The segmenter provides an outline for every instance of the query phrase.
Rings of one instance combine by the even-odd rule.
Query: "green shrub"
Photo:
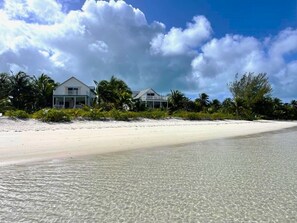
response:
[[[68,114],[71,118],[71,119],[84,118],[88,118],[89,112],[90,114],[90,108],[89,110],[85,109],[63,109],[64,112]]]
[[[233,120],[238,118],[233,115],[234,114],[221,113],[213,113],[212,116],[212,120],[228,120],[232,119]]]
[[[184,116],[186,120],[204,120],[208,118],[206,116],[201,114],[202,113],[187,112]]]
[[[98,109],[90,109],[89,111],[85,111],[81,117],[92,120],[105,120],[106,118],[106,114],[100,110]]]
[[[154,119],[163,119],[168,117],[168,115],[166,111],[156,110],[152,110],[150,111],[146,111],[140,112],[138,113],[139,117],[143,118]]]
[[[24,119],[28,119],[30,117],[28,113],[22,110],[8,110],[10,111],[6,111],[5,114],[7,116],[13,118]]]
[[[107,114],[109,118],[119,121],[127,121],[134,120],[138,118],[138,113],[127,111],[119,111],[114,109],[112,110]]]
[[[219,113],[215,113],[209,114],[211,113],[195,112],[190,112],[180,111],[175,113],[171,116],[181,118],[187,120],[220,120],[233,119],[237,119],[231,114]]]
[[[183,111],[179,111],[174,113],[173,112],[172,117],[174,117],[181,118],[187,120],[205,120],[206,118],[207,117],[203,114],[201,113],[189,112]]]
[[[6,99],[1,99],[0,102],[0,113],[5,113],[7,111],[13,110],[13,108],[11,104],[11,102],[9,98],[4,98]]]
[[[68,113],[63,110],[53,109],[45,109],[38,111],[33,114],[33,118],[35,118],[45,122],[67,122],[71,121],[71,117]]]

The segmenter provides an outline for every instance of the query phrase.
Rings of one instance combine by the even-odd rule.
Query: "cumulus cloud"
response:
[[[297,74],[294,68],[297,62],[296,58],[297,42],[296,30],[289,29],[280,32],[276,37],[267,39],[263,41],[258,40],[252,37],[248,37],[237,35],[227,35],[220,39],[213,39],[200,48],[202,52],[192,61],[193,74],[201,90],[218,95],[226,95],[227,89],[226,83],[232,82],[236,73],[242,74],[248,72],[263,73],[267,73],[274,90],[273,95],[285,98],[291,98],[296,97],[296,86]],[[291,63],[286,59],[286,55],[293,55]]]
[[[183,30],[180,28],[173,28],[166,34],[158,34],[151,42],[151,47],[152,53],[157,54],[159,53],[165,55],[174,55],[187,54],[192,52],[206,40],[209,38],[212,32],[211,26],[208,20],[203,16],[197,16],[193,18],[193,23],[188,23],[187,28]]]
[[[136,9],[122,1],[99,1],[87,0],[80,11],[71,11],[65,15],[62,21],[51,24],[39,24],[29,22],[24,19],[12,19],[3,8],[1,13],[5,19],[0,21],[0,32],[5,33],[0,42],[4,44],[0,46],[1,58],[0,69],[6,71],[12,69],[11,64],[16,64],[25,71],[35,74],[44,71],[60,81],[69,76],[74,75],[90,84],[95,80],[108,78],[112,75],[117,75],[127,81],[132,88],[137,89],[148,87],[154,87],[159,90],[168,92],[171,87],[180,87],[185,89],[188,84],[181,79],[186,75],[190,75],[192,57],[186,56],[171,58],[165,58],[161,55],[151,55],[150,48],[150,42],[157,35],[165,32],[165,25],[159,22],[147,23],[145,16],[140,10]],[[29,58],[35,58],[31,62]]]
[[[4,9],[7,15],[12,19],[26,19],[26,20],[31,22],[48,23],[53,23],[61,21],[63,19],[64,15],[61,11],[62,7],[62,5],[54,0],[41,0],[43,1],[37,0],[4,0]]]
[[[190,94],[205,92],[214,97],[222,98],[228,95],[227,83],[233,80],[236,73],[253,72],[267,72],[275,90],[276,95],[284,98],[296,97],[296,90],[297,44],[297,30],[291,29],[282,30],[277,36],[271,36],[263,40],[240,35],[228,35],[219,39],[212,37],[212,30],[209,22],[204,16],[197,16],[184,28],[172,28],[167,31],[165,25],[159,22],[148,23],[143,12],[122,1],[102,1],[86,0],[81,10],[63,12],[63,1],[49,0],[42,1],[32,0],[6,0],[0,10],[0,71],[14,71],[23,70],[31,74],[47,73],[60,82],[73,75],[77,77],[88,84],[92,84],[93,80],[102,80],[114,75],[124,79],[133,89],[152,87],[161,92],[168,92],[172,89],[178,89]],[[42,8],[46,2],[46,11]]]

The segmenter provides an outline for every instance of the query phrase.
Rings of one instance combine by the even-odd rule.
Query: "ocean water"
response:
[[[278,132],[228,139],[202,142],[190,145],[142,150],[137,150],[64,160],[56,160],[20,165],[0,166],[0,222],[297,222],[297,128]]]

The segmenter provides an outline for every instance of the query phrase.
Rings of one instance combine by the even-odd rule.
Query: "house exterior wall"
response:
[[[147,91],[146,94],[145,94],[141,97],[139,98],[143,101],[144,101],[156,99],[160,97],[160,95],[156,93],[156,92],[151,89]]]
[[[61,85],[56,88],[53,93],[54,97],[56,95],[61,95],[61,96],[65,95],[69,95],[68,92],[68,88],[78,88],[78,94],[74,94],[77,95],[83,95],[92,96],[92,94],[89,87],[86,86],[78,81],[74,78],[72,78],[70,79]]]
[[[141,104],[143,104],[148,108],[168,108],[168,101],[167,97],[161,95],[156,92],[152,89],[150,89],[152,88],[141,91],[136,95],[134,97],[135,100],[139,100]]]
[[[60,108],[78,108],[83,106],[81,105],[86,105],[90,106],[94,100],[95,96],[91,89],[92,89],[92,87],[88,87],[83,83],[76,79],[77,78],[72,77],[57,87],[53,92],[53,107]],[[71,88],[71,90],[69,89],[67,88]]]

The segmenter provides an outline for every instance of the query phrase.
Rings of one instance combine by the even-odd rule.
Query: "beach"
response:
[[[117,152],[127,150],[166,147],[193,143],[201,141],[249,135],[295,127],[297,126],[297,122],[273,121],[241,121],[237,120],[215,121],[190,121],[174,119],[162,120],[144,120],[128,122],[114,121],[74,121],[70,123],[45,123],[35,120],[12,120],[5,117],[0,117],[0,165],[16,164],[21,163],[45,160],[71,158],[79,156]]]
[[[143,120],[130,122],[108,121],[74,121],[70,123],[44,123],[34,120],[11,120],[7,118],[0,118],[0,149],[0,216],[1,222],[112,222],[297,222],[297,177],[296,122],[266,121],[187,121],[175,119],[161,120]]]

